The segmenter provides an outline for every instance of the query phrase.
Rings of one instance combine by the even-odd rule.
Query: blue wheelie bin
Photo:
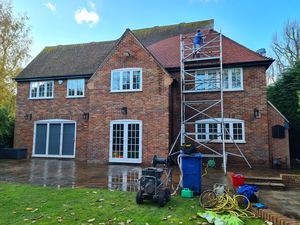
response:
[[[202,153],[186,154],[181,153],[180,157],[181,157],[182,179],[182,188],[188,188],[194,192],[194,194],[201,194],[202,164]]]

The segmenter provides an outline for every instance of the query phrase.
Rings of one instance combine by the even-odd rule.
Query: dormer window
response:
[[[142,89],[142,69],[140,68],[129,68],[125,69],[122,69],[112,70],[111,75],[111,92],[124,92],[141,91]]]
[[[32,99],[48,99],[53,98],[54,86],[54,81],[33,81],[35,82],[30,82],[30,94],[29,98]]]

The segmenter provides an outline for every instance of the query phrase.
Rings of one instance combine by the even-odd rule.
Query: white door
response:
[[[110,126],[110,152],[109,156],[110,162],[138,163],[142,163],[142,121],[132,120],[114,120],[116,121],[111,121]]]

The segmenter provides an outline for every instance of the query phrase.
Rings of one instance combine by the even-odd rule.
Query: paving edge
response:
[[[252,211],[256,216],[260,217],[265,220],[267,220],[271,222],[275,225],[300,225],[300,221],[298,221],[294,219],[289,218],[285,216],[270,209],[259,209],[251,207],[250,211]]]

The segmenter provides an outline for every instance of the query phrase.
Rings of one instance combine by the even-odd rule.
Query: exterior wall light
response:
[[[25,114],[24,119],[27,120],[32,120],[32,114]]]
[[[123,53],[124,56],[129,57],[131,55],[130,52],[127,51]]]
[[[89,120],[89,113],[83,113],[82,115],[82,119],[87,120]]]
[[[261,114],[259,110],[256,108],[254,110],[254,118],[256,119],[261,118]]]
[[[63,82],[63,80],[58,80],[58,84],[61,85]]]
[[[121,113],[125,115],[127,114],[127,107],[122,107],[121,109]]]

